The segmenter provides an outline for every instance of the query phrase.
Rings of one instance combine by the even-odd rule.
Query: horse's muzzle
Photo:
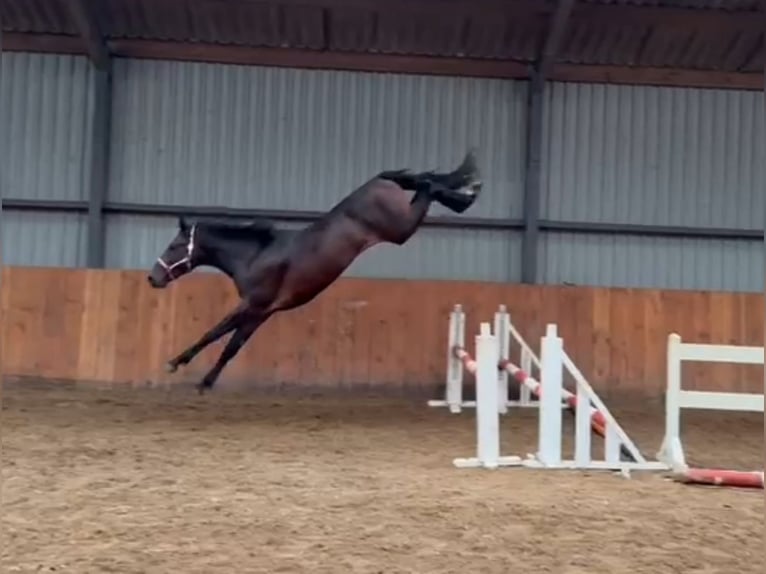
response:
[[[153,275],[147,275],[147,280],[151,287],[157,289],[165,288],[168,284],[167,280],[162,279],[158,279]]]

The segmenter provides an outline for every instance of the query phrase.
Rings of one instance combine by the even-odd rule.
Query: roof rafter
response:
[[[537,63],[537,69],[536,71],[540,81],[544,82],[555,60],[563,37],[566,29],[567,22],[572,12],[576,0],[559,0],[551,19]]]
[[[754,66],[759,58],[763,59],[764,45],[764,34],[761,34],[741,63],[737,68],[739,70],[746,70]]]
[[[530,79],[529,65],[520,62],[496,60],[333,52],[282,48],[258,48],[212,44],[125,39],[108,41],[111,53],[117,57],[238,64],[355,71],[387,72],[512,79]],[[554,62],[548,76],[548,81],[601,83],[756,90],[763,91],[763,72],[736,72],[648,67],[633,67],[610,65],[566,64]],[[81,41],[74,36],[3,33],[3,50],[10,52],[26,52],[86,54]]]
[[[676,7],[621,5],[610,4],[608,5],[579,3],[572,17],[585,21],[623,24],[649,25],[667,28],[673,28],[682,31],[692,27],[702,27],[714,29],[723,28],[756,31],[763,30],[763,24],[758,13],[750,11],[732,11]]]
[[[636,24],[676,28],[682,30],[692,27],[722,28],[733,28],[753,31],[762,29],[762,22],[754,11],[735,11],[649,5],[603,4],[578,2],[573,3],[572,18],[583,22],[592,21],[616,24]],[[244,5],[249,4],[268,4],[298,7],[314,6],[329,9],[359,9],[372,11],[415,12],[431,12],[436,15],[448,14],[469,16],[477,13],[516,16],[551,14],[556,10],[558,3],[552,0],[385,0],[268,0],[224,0],[228,3]]]
[[[103,35],[99,29],[93,9],[92,3],[88,0],[65,0],[65,6],[76,27],[85,46],[86,53],[98,69],[107,69],[110,64],[110,56],[108,48]]]

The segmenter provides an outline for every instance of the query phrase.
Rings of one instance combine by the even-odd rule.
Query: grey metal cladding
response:
[[[452,169],[471,145],[477,147],[486,182],[486,193],[472,211],[473,216],[520,217],[523,182],[526,83],[502,80],[328,71],[121,59],[116,62],[111,183],[111,200],[125,202],[208,205],[250,208],[324,210],[383,168]]]
[[[734,291],[763,292],[766,269],[764,265],[764,242],[749,241],[594,235],[559,233],[546,233],[541,236],[539,255],[541,261],[540,270],[542,282],[555,284],[567,282],[581,285]]]
[[[93,74],[86,58],[80,56],[20,53],[2,53],[2,61],[4,80],[0,85],[0,113],[2,161],[4,197],[20,199],[81,200],[88,196],[89,182],[88,165],[91,152],[91,123],[93,99]]]
[[[86,247],[86,215],[17,211],[4,210],[2,214],[1,238],[2,242],[2,265],[81,267],[85,265]]]
[[[548,112],[545,121],[545,141],[543,181],[542,217],[550,219],[724,228],[763,229],[765,223],[764,110],[764,93],[746,91],[637,86],[552,83],[547,89]]]
[[[521,233],[502,231],[425,228],[420,230],[404,246],[378,245],[358,258],[346,273],[350,276],[389,278],[464,280],[514,282],[520,280]]]

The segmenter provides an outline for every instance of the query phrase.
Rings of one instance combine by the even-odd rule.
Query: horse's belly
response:
[[[315,249],[312,254],[300,258],[289,267],[283,280],[283,291],[275,305],[281,308],[291,308],[306,304],[336,281],[361,253],[367,250],[378,242],[369,241],[352,249],[347,248],[342,250],[333,251],[328,249]]]
[[[293,276],[292,281],[301,286],[305,286],[305,290],[310,291],[326,288],[341,276],[360,254],[367,250],[372,245],[364,245],[360,249],[346,252],[329,254],[324,256],[320,255],[313,259],[295,267],[287,274]]]

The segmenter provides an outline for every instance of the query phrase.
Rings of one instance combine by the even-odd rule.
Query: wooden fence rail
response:
[[[571,356],[598,389],[608,396],[623,393],[660,396],[664,388],[665,346],[668,332],[675,331],[688,341],[762,345],[764,338],[764,298],[757,294],[535,286],[455,281],[366,280],[345,278],[306,307],[273,317],[250,341],[220,379],[223,387],[244,384],[255,386],[300,385],[330,388],[377,387],[382,390],[431,393],[442,384],[445,365],[445,339],[448,314],[454,303],[462,303],[468,318],[467,333],[475,332],[479,320],[490,320],[499,303],[506,304],[523,337],[537,345],[547,322],[556,322]],[[163,371],[163,362],[194,340],[235,304],[236,296],[228,281],[216,274],[197,273],[163,291],[150,290],[143,272],[5,267],[2,272],[3,346],[2,372],[6,375],[139,384],[196,381],[222,348],[220,342],[204,352],[192,365],[170,376]],[[684,375],[691,388],[763,392],[763,369],[746,366],[698,365]]]

